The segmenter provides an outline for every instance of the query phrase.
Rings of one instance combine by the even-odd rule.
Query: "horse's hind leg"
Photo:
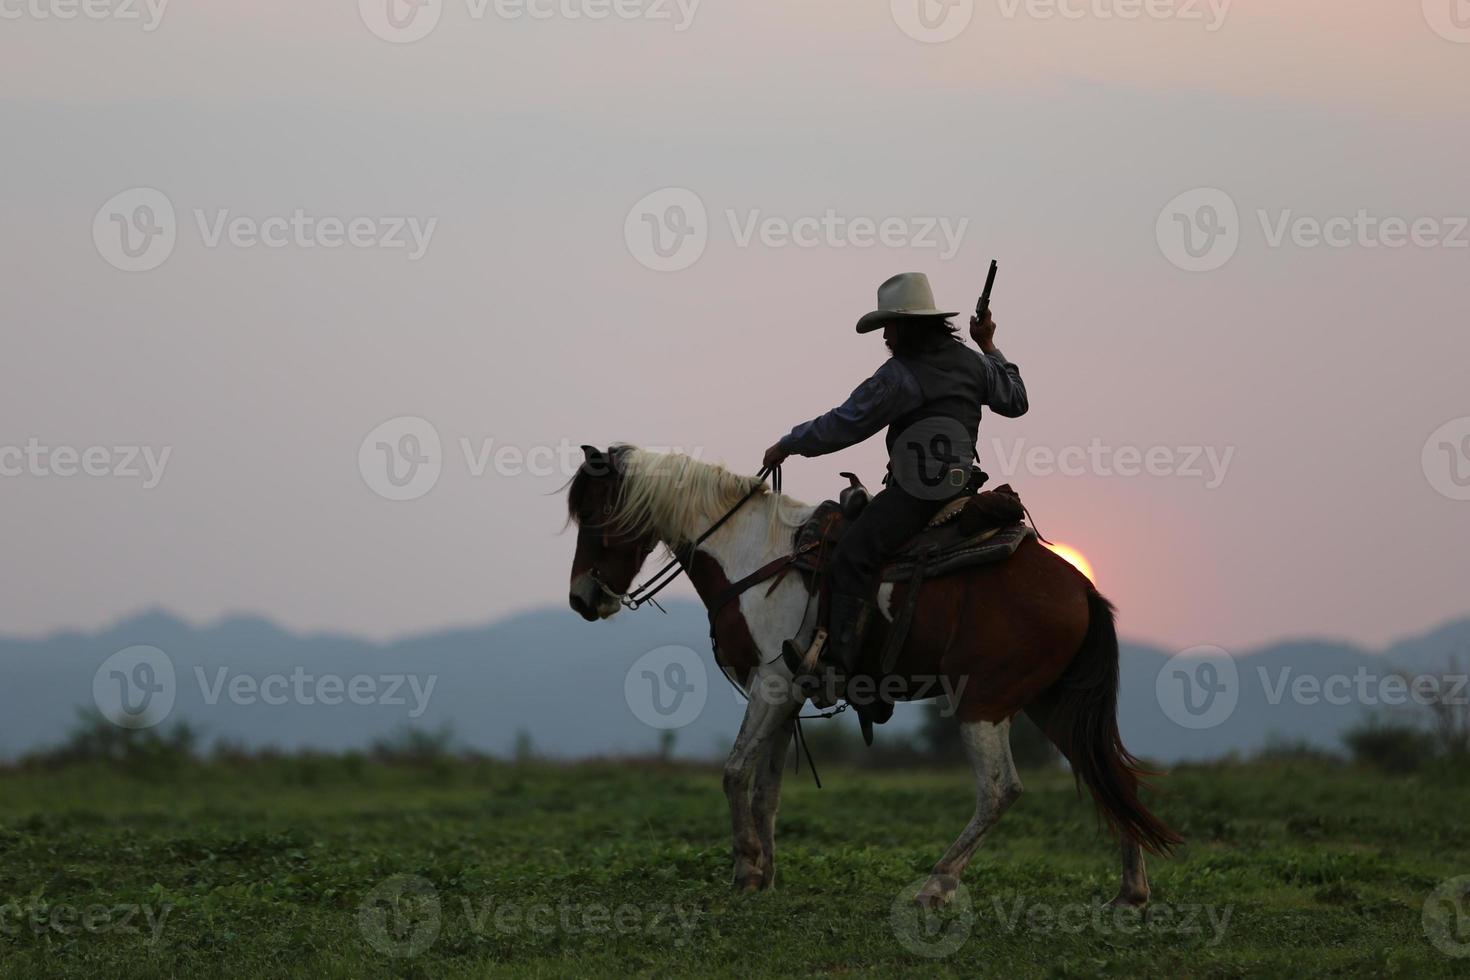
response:
[[[770,741],[765,757],[759,764],[756,774],[752,805],[763,857],[760,889],[765,890],[774,887],[775,871],[775,831],[784,767],[795,729],[794,719],[785,724]]]
[[[986,834],[1022,792],[1022,785],[1014,765],[1009,742],[1009,720],[996,725],[986,722],[967,722],[961,724],[962,741],[976,780],[977,801],[974,814],[958,838],[932,870],[930,877],[914,898],[921,907],[930,908],[948,903],[958,886],[960,877]]]
[[[1137,842],[1124,838],[1121,847],[1123,874],[1119,894],[1108,904],[1115,907],[1142,907],[1149,901],[1150,893],[1142,849]]]

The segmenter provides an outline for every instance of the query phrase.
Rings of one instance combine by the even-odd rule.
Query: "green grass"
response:
[[[1441,881],[1470,872],[1470,783],[1445,771],[1398,778],[1310,763],[1183,769],[1171,775],[1158,809],[1190,842],[1176,859],[1150,862],[1155,907],[1149,917],[1095,911],[1116,890],[1119,861],[1065,772],[1027,773],[1027,792],[985,843],[966,877],[971,912],[951,909],[926,933],[901,899],[949,844],[969,815],[972,791],[965,773],[825,773],[827,788],[818,792],[805,773],[789,776],[781,821],[778,889],[758,896],[731,893],[726,814],[717,771],[681,768],[453,763],[415,769],[282,759],[248,766],[203,765],[145,778],[88,767],[1,775],[0,876],[6,908],[0,927],[0,972],[7,976],[495,976],[646,975],[1273,976],[1465,976],[1470,960],[1451,958],[1425,938],[1425,900]],[[427,882],[429,900],[409,889],[388,920],[386,899],[365,902],[376,886]],[[425,950],[409,958],[385,955],[435,919]],[[905,947],[903,936],[933,944],[952,936],[957,951],[932,959]]]

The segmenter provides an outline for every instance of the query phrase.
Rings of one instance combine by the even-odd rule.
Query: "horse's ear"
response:
[[[593,476],[608,476],[615,470],[615,459],[590,445],[581,445],[585,458],[583,470]]]

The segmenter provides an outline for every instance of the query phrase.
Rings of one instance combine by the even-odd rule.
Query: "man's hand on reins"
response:
[[[983,322],[973,315],[970,319],[970,335],[984,353],[992,353],[996,348],[993,338],[996,329],[996,325],[992,313],[987,309],[985,318]]]
[[[779,442],[766,449],[763,459],[763,467],[769,469],[781,465],[790,454]]]

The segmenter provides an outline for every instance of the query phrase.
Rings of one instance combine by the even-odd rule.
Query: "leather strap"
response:
[[[881,676],[886,677],[891,674],[907,637],[928,563],[937,547],[931,546],[915,559],[913,573],[910,579],[902,608],[887,636],[881,659]]]

